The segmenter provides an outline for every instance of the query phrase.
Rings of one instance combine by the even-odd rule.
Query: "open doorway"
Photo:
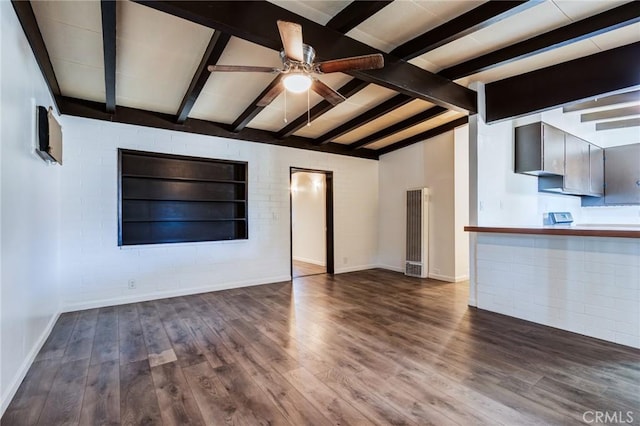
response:
[[[291,278],[327,273],[334,274],[333,219],[333,172],[297,168],[291,167],[290,172],[290,189],[291,259]]]

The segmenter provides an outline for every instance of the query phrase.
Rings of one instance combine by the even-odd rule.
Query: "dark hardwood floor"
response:
[[[292,276],[295,278],[326,273],[326,267],[296,260],[293,260],[292,263],[293,268],[292,272]]]
[[[581,424],[595,417],[584,412],[631,413],[633,424],[640,424],[640,351],[467,307],[467,285],[408,278],[393,272],[374,270],[333,276],[317,275],[288,282],[63,314],[0,422],[4,425],[104,425],[108,424],[221,425],[372,425],[471,425]]]

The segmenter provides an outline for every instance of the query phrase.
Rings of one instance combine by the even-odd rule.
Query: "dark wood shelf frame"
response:
[[[243,162],[118,149],[118,204],[119,219],[118,242],[120,246],[132,245],[248,239],[247,163]]]

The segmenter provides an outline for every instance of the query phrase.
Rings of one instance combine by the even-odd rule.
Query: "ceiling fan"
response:
[[[333,105],[337,105],[345,100],[343,96],[316,78],[313,74],[325,74],[337,72],[345,72],[355,70],[378,69],[384,67],[384,60],[382,54],[375,54],[318,62],[314,62],[315,54],[313,47],[303,43],[301,25],[296,23],[278,20],[277,23],[283,46],[280,56],[283,64],[282,68],[255,66],[229,65],[211,65],[207,67],[210,72],[251,72],[280,73],[285,75],[281,84],[277,84],[262,97],[257,106],[263,107],[268,105],[285,89],[291,92],[300,93],[311,89]]]

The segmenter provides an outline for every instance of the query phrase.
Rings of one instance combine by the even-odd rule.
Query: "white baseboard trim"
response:
[[[60,315],[60,312],[54,314],[26,357],[21,365],[16,372],[14,377],[10,385],[1,397],[0,404],[0,417],[4,415],[5,411],[15,395],[18,389],[35,359],[51,332]]]
[[[326,262],[322,261],[295,256],[292,256],[293,260],[312,264],[320,266],[326,266]]]
[[[438,274],[432,273],[428,273],[428,278],[442,281],[451,282],[456,282],[456,280],[454,276]]]
[[[367,270],[372,269],[373,269],[379,266],[376,265],[357,265],[359,266],[338,267],[334,268],[334,273],[337,274],[352,272]]]
[[[403,273],[405,272],[403,268],[404,267],[400,267],[383,264],[378,264],[376,267],[380,268],[397,272]]]
[[[65,304],[62,311],[67,312],[127,304],[180,296],[244,287],[275,283],[292,280],[290,275],[282,275],[266,278],[258,279],[216,284],[207,286],[157,291],[150,293],[138,294],[127,296],[123,296],[106,299],[77,302],[69,303]]]

